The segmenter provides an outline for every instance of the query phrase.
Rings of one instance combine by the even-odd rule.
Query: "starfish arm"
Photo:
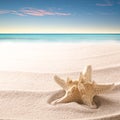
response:
[[[91,65],[89,65],[85,67],[82,73],[85,79],[84,78],[85,82],[90,82],[91,81],[92,73],[92,69]]]
[[[65,90],[67,90],[67,87],[65,81],[57,76],[56,74],[54,77],[55,82],[59,85]]]
[[[95,85],[94,87],[94,91],[95,95],[99,94],[104,93],[113,89],[114,88],[114,84],[102,85],[103,84],[99,85]]]
[[[56,100],[51,103],[54,105],[61,103],[66,103],[70,102],[70,98],[66,95],[64,96],[63,97]]]
[[[71,102],[74,101],[73,98],[72,94],[73,96],[73,92],[75,92],[76,88],[76,86],[74,86],[70,88],[63,97],[52,102],[52,104],[65,103]]]
[[[83,103],[91,108],[95,109],[96,107],[97,109],[97,106],[95,102],[93,101],[93,97],[87,96],[88,95],[83,95],[82,98]]]

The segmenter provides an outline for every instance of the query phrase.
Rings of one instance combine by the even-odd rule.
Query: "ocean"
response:
[[[74,43],[79,42],[97,42],[112,41],[120,41],[120,34],[0,34],[0,42],[7,42],[5,41],[9,42],[7,41],[14,42],[70,42]]]

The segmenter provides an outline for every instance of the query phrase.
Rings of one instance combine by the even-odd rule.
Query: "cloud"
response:
[[[6,14],[10,12],[7,10],[0,10],[0,14]]]
[[[24,8],[17,11],[13,10],[0,10],[0,14],[14,14],[20,16],[24,16],[28,15],[33,16],[56,16],[54,15],[61,16],[67,16],[72,15],[70,13],[58,12],[49,11],[41,9],[28,8]]]
[[[30,9],[23,9],[19,11],[25,15],[38,16],[52,15],[55,15],[53,14],[55,13],[51,12],[45,10],[39,9],[28,8]]]
[[[26,9],[22,9],[19,11],[25,15],[39,16],[46,16],[47,15],[51,16],[56,15],[63,16],[67,16],[71,14],[69,13],[55,12],[43,10],[44,9],[36,9],[32,8],[28,8]]]
[[[0,14],[15,14],[16,15],[23,16],[23,14],[14,10],[0,10]]]
[[[10,13],[11,14],[17,15],[20,16],[24,16],[24,14],[16,11],[15,10],[11,10]]]
[[[106,6],[110,7],[108,6],[113,6],[112,2],[109,0],[104,0],[104,3],[96,3],[96,6],[108,7]]]
[[[68,13],[63,13],[55,12],[54,15],[63,16],[68,16],[72,14]]]

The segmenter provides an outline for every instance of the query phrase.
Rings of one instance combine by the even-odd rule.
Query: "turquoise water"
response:
[[[120,41],[120,34],[0,34],[0,41],[5,41],[20,42],[27,42],[25,41],[30,42],[94,42],[109,41]]]

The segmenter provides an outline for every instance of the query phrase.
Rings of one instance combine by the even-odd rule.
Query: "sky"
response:
[[[0,0],[0,33],[120,33],[120,0]]]

